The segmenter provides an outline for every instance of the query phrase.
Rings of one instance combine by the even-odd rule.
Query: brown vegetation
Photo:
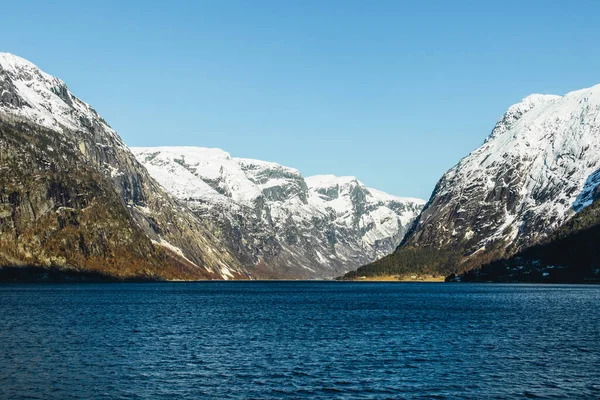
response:
[[[127,210],[127,206],[108,180],[101,174],[75,149],[52,133],[38,131],[22,124],[0,123],[0,266],[37,266],[85,272],[96,272],[112,276],[117,279],[211,279],[217,277],[154,243],[138,227]]]

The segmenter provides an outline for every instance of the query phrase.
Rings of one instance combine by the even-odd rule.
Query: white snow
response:
[[[169,250],[184,259],[191,264],[197,266],[197,265],[187,258],[179,247],[174,246],[165,240],[161,238],[160,239],[159,241],[158,241],[151,239],[151,241],[153,244],[161,246]]]
[[[13,84],[17,94],[23,104],[19,107],[1,106],[1,110],[7,113],[25,118],[47,128],[62,132],[65,128],[77,131],[86,129],[83,121],[87,120],[89,124],[100,127],[109,135],[116,145],[125,148],[125,146],[117,133],[104,122],[90,105],[80,100],[70,92],[63,81],[46,73],[27,60],[9,53],[0,53],[0,79],[0,83],[9,78],[8,85]],[[66,102],[65,97],[70,103]]]

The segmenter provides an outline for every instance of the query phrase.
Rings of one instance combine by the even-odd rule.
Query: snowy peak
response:
[[[29,61],[9,53],[0,53],[0,107],[6,112],[14,116],[20,117],[50,129],[61,132],[65,130],[86,131],[102,131],[109,135],[122,146],[124,145],[119,137],[97,113],[91,106],[74,96],[63,81],[44,72]]]
[[[229,199],[238,204],[251,207],[260,197],[275,201],[284,201],[299,195],[305,188],[301,174],[295,169],[284,167],[275,163],[239,158],[232,158],[230,154],[220,149],[197,147],[153,147],[149,148],[132,148],[134,154],[164,186],[178,197],[188,200],[225,202]]]
[[[202,200],[213,199],[215,193],[230,198],[236,202],[249,206],[259,197],[264,197],[267,201],[283,202],[299,199],[305,204],[308,198],[316,197],[323,201],[331,201],[342,198],[359,197],[368,197],[374,202],[396,202],[424,204],[422,199],[397,197],[375,189],[368,188],[355,177],[340,177],[332,175],[319,175],[306,178],[296,169],[280,165],[276,163],[252,159],[231,157],[230,154],[220,149],[197,147],[137,147],[131,149],[138,159],[150,169],[168,189],[178,193],[180,197]],[[198,185],[189,184],[190,179],[203,183]]]
[[[346,176],[340,177],[332,175],[317,175],[315,176],[307,177],[306,180],[307,184],[312,192],[316,193],[326,201],[331,201],[337,199],[344,194],[348,194],[352,191],[358,190],[365,193],[367,189],[356,177]]]
[[[511,106],[508,109],[502,117],[497,123],[492,132],[485,141],[486,142],[503,134],[510,130],[514,123],[517,121],[526,113],[537,107],[540,107],[553,101],[561,98],[562,96],[537,94],[533,94],[523,99],[522,101]]]
[[[262,161],[258,160],[237,158],[236,161],[241,169],[245,174],[248,180],[257,186],[260,190],[265,200],[273,202],[283,202],[296,199],[304,204],[307,200],[306,193],[307,187],[303,177],[298,170],[280,165],[275,163]]]
[[[46,73],[38,68],[36,65],[25,59],[17,56],[10,53],[0,52],[0,67],[14,78],[26,81],[35,81],[46,82],[51,87],[62,88],[66,86],[62,80]]]
[[[357,188],[367,193],[375,199],[382,201],[410,202],[418,204],[424,205],[425,201],[417,198],[403,197],[396,196],[376,189],[367,187],[355,177],[351,176],[337,176],[329,174],[325,175],[318,175],[306,177],[305,179],[310,190],[332,200],[340,197],[340,193],[349,193],[353,188]]]
[[[355,177],[349,176],[338,177],[333,175],[317,175],[306,178],[310,193],[310,204],[320,209],[328,209],[333,211],[339,216],[347,215],[357,218],[364,218],[365,214],[377,209],[379,213],[386,213],[388,222],[395,219],[393,215],[400,216],[401,224],[407,226],[415,216],[415,210],[420,210],[426,202],[420,199],[398,197],[378,190],[367,187]],[[410,218],[404,218],[407,214]]]
[[[330,174],[325,174],[319,175],[310,176],[306,178],[309,183],[310,181],[311,187],[327,187],[354,184],[358,184],[358,179],[353,176],[338,176]]]
[[[562,97],[557,95],[539,94],[531,94],[523,99],[522,101],[513,105],[509,107],[505,115],[514,114],[523,114],[539,105],[547,103],[561,98]]]

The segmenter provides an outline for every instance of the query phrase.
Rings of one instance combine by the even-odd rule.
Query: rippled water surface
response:
[[[600,286],[364,283],[208,282],[204,283],[0,285],[0,398],[65,398],[279,398],[526,398],[600,398]]]

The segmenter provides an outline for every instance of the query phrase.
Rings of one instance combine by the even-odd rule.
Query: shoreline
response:
[[[121,278],[91,271],[63,270],[55,268],[47,268],[30,266],[26,267],[4,266],[0,268],[0,285],[7,284],[29,283],[33,284],[56,283],[189,283],[212,282],[302,282],[335,283],[484,283],[507,284],[586,284],[599,285],[600,281],[595,279],[571,280],[496,280],[478,280],[446,281],[446,277],[427,275],[421,276],[417,275],[409,276],[389,275],[370,277],[365,276],[354,279],[236,279],[228,280],[210,279],[182,280],[178,279],[170,280],[145,277],[135,277]]]
[[[446,277],[440,276],[412,276],[408,277],[404,276],[388,275],[383,276],[365,277],[360,277],[356,279],[341,280],[341,281],[354,282],[407,282],[420,283],[445,282]]]

